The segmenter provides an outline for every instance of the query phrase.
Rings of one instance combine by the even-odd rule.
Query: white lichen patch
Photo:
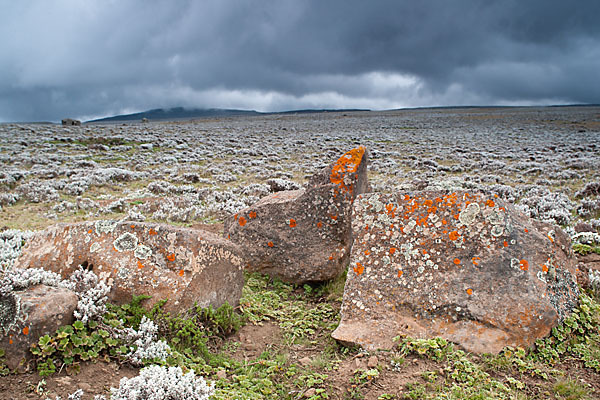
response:
[[[152,254],[152,249],[142,244],[139,244],[136,248],[134,252],[134,256],[139,259],[145,259],[149,258]]]
[[[94,253],[101,249],[101,245],[99,243],[95,242],[90,246],[89,252]]]
[[[111,220],[100,220],[95,222],[95,229],[97,234],[100,235],[104,233],[112,233],[117,225],[119,221]]]
[[[459,221],[463,224],[467,226],[471,225],[475,222],[476,218],[480,211],[480,206],[476,203],[470,203],[459,215]]]
[[[138,245],[138,240],[136,236],[128,232],[125,232],[116,239],[114,240],[113,245],[116,250],[120,252],[131,251],[135,250]]]

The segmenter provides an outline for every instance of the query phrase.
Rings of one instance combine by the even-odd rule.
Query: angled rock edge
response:
[[[32,344],[38,342],[39,337],[53,332],[61,326],[71,324],[74,320],[73,313],[77,306],[78,298],[75,292],[64,288],[58,288],[41,285],[37,285],[21,291],[17,291],[0,298],[0,339],[0,347],[6,351],[6,365],[11,370],[19,367],[22,360],[31,356],[29,349]]]
[[[420,192],[413,194],[367,194],[358,197],[354,203],[352,229],[354,238],[349,271],[344,292],[340,324],[332,335],[336,340],[360,345],[367,349],[392,348],[394,336],[403,335],[419,338],[441,337],[458,344],[468,351],[479,353],[497,353],[505,346],[530,347],[537,338],[546,336],[578,303],[578,289],[575,278],[575,259],[567,236],[559,228],[530,219],[499,199],[475,193]]]
[[[15,267],[23,268],[36,267],[59,273],[66,279],[80,264],[94,272],[113,287],[108,300],[119,304],[130,301],[132,294],[153,296],[146,305],[151,306],[159,300],[169,298],[164,309],[172,312],[185,311],[197,303],[202,307],[220,307],[225,301],[234,306],[238,304],[243,284],[242,261],[240,250],[233,244],[209,232],[160,224],[133,222],[100,221],[69,224],[58,224],[36,233],[27,243],[20,256],[15,262]]]
[[[243,248],[247,263],[246,268],[252,271],[259,271],[292,283],[300,283],[330,280],[341,274],[348,262],[350,249],[352,243],[351,224],[352,204],[356,195],[367,191],[369,186],[367,175],[368,152],[362,146],[346,152],[334,163],[313,176],[305,187],[299,190],[277,192],[262,199],[258,202],[225,220],[225,236]]]

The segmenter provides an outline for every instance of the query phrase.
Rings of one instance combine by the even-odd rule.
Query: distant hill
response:
[[[313,113],[336,112],[369,111],[365,109],[307,109],[268,113],[264,113],[251,110],[225,109],[220,109],[216,108],[206,109],[176,107],[165,109],[154,109],[142,112],[129,114],[119,115],[87,121],[85,123],[110,122],[114,122],[141,121],[144,117],[149,121],[162,121],[188,119],[193,119],[236,116],[251,116],[281,114],[298,114]]]
[[[141,121],[144,117],[150,121],[157,121],[202,118],[219,117],[224,117],[240,115],[252,116],[253,115],[260,115],[260,113],[252,110],[220,109],[198,109],[194,108],[190,109],[180,107],[165,109],[154,109],[137,113],[120,115],[87,121],[85,122],[110,122],[133,121]]]

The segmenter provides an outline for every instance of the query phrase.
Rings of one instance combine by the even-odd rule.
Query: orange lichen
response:
[[[317,224],[317,226],[319,229],[322,228],[323,224],[320,220]]]
[[[355,173],[362,161],[365,149],[362,145],[360,147],[350,150],[339,158],[333,166],[330,178],[331,182],[336,185],[343,191],[352,192],[352,185],[347,186],[344,180],[347,173]]]
[[[130,228],[133,229],[135,228],[135,225],[132,224],[131,226],[130,224]]]
[[[270,240],[267,244],[268,247],[274,247],[274,243],[271,241]]]
[[[184,271],[185,270],[181,269],[178,274],[180,276],[184,276]]]
[[[544,272],[548,272],[549,269],[547,265],[545,264],[543,264],[542,267],[542,271]]]
[[[480,257],[473,257],[472,259],[472,263],[476,266],[478,266],[481,259]]]
[[[29,327],[27,326],[22,329],[22,333],[25,335],[28,335],[29,333]]]
[[[88,234],[90,234],[94,231],[91,229],[90,229],[88,230]]]
[[[238,222],[240,226],[244,226],[247,222],[247,220],[243,217],[239,217],[238,220]]]
[[[249,218],[252,219],[257,217],[257,213],[255,211],[251,211],[249,214]]]
[[[175,254],[173,253],[168,255],[167,254],[167,259],[172,262],[175,261]]]
[[[152,228],[150,228],[149,231],[149,235],[156,235],[157,233],[157,231]]]
[[[494,201],[490,199],[489,199],[484,203],[489,207],[494,207],[495,205]]]
[[[370,250],[366,249],[368,250],[364,250],[364,254],[368,256],[369,255],[371,254]]]
[[[444,219],[442,219],[442,224],[445,225],[447,224],[447,221]]]
[[[467,290],[466,288],[466,292],[469,296],[473,294],[473,290],[470,288],[468,288]]]
[[[528,233],[530,231],[526,228],[524,229],[525,233]]]
[[[503,241],[503,245],[504,247],[508,247],[508,243],[505,239],[505,241]]]
[[[394,247],[393,247],[392,248],[391,247],[389,251],[392,255],[396,252],[396,248]]]
[[[458,239],[460,235],[459,234],[457,231],[453,231],[448,234],[450,240],[454,241]]]
[[[402,270],[398,270],[397,275],[399,277],[401,277],[403,275],[403,271]]]
[[[289,225],[292,229],[293,228],[297,226],[296,220],[294,219],[290,219],[289,221]]]
[[[459,265],[461,263],[460,259],[456,258],[453,260],[453,262],[455,265]]]
[[[364,267],[361,263],[357,262],[355,267],[353,268],[355,273],[358,275],[361,275],[364,271]]]
[[[138,259],[137,261],[137,265],[138,269],[142,269],[144,266]]]
[[[529,267],[528,261],[524,259],[520,260],[520,269],[524,271],[527,271]]]

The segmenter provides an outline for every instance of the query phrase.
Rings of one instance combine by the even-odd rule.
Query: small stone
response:
[[[220,370],[218,371],[217,371],[216,375],[218,379],[222,380],[226,379],[227,375],[226,371],[224,370]]]
[[[22,360],[31,357],[29,349],[32,344],[38,342],[39,337],[48,334],[52,334],[61,326],[71,324],[74,320],[73,313],[77,306],[78,298],[75,292],[65,288],[59,288],[42,285],[36,285],[25,290],[12,292],[8,295],[0,298],[5,300],[11,299],[20,306],[12,308],[0,319],[6,326],[0,325],[0,348],[5,349],[5,363],[11,369],[17,368]]]
[[[300,359],[299,362],[302,366],[306,366],[310,365],[312,360],[307,356]]]
[[[85,392],[89,392],[92,390],[92,386],[88,383],[86,382],[82,382],[78,384],[79,389],[83,390]]]
[[[303,396],[304,398],[308,398],[313,397],[316,393],[316,389],[314,388],[310,388],[305,392],[304,392]]]
[[[367,366],[370,368],[375,368],[378,364],[378,357],[376,356],[372,356],[368,358]]]

